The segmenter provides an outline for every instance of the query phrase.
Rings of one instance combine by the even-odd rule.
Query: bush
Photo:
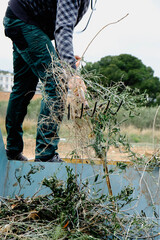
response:
[[[139,116],[131,118],[127,120],[127,121],[123,123],[123,126],[129,126],[131,125],[137,127],[135,128],[140,128],[142,131],[142,129],[151,128],[153,127],[153,124],[155,116],[157,109],[156,107],[141,107],[141,108],[137,110],[137,115]],[[160,111],[159,111],[156,117],[156,121],[155,128],[159,128],[160,126],[158,124],[160,121]],[[124,111],[121,109],[118,113],[118,117],[119,121],[124,118]]]

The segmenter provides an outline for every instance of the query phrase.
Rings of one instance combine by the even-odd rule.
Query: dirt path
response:
[[[73,145],[70,143],[65,141],[65,139],[62,139],[59,144],[59,148],[58,151],[61,157],[64,158],[71,158],[71,152],[75,149]],[[24,152],[23,150],[24,155],[28,157],[30,159],[34,159],[35,155],[35,147],[36,143],[34,139],[26,138],[24,138]],[[108,154],[108,159],[111,160],[115,160],[120,161],[118,160],[124,161],[128,160],[127,154],[121,153],[120,153],[118,149],[111,147]],[[154,150],[152,146],[145,144],[147,145],[139,146],[133,146],[132,150],[137,153],[142,154],[140,155],[152,156],[152,155],[154,152]],[[92,156],[94,158],[94,151],[86,152],[86,150],[82,157],[82,155],[80,155],[80,158],[88,158],[88,156]],[[6,144],[6,138],[4,138],[4,144]]]
[[[70,144],[72,143],[66,142],[65,143],[64,139],[62,139],[59,144],[59,147],[58,151],[61,157],[65,158],[63,157],[71,158],[71,153],[74,149],[74,146]],[[28,157],[30,159],[34,159],[35,153],[34,154],[35,148],[35,140],[33,139],[25,138],[24,141],[25,142],[24,147],[24,155]],[[128,159],[127,155],[119,152],[119,150],[112,147],[111,148],[108,154],[108,159],[113,160],[128,160]],[[144,154],[147,156],[151,156],[153,153],[153,147],[145,145],[143,146],[135,146],[133,147],[133,151],[140,154]],[[87,154],[87,151],[83,156],[79,156],[83,158],[88,158],[88,156],[90,153],[93,157],[94,155],[93,150],[91,154],[91,152]],[[4,137],[4,143],[6,143],[6,139]]]

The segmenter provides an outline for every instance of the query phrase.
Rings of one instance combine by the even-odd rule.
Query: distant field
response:
[[[130,143],[131,143],[137,147],[140,147],[138,151],[147,152],[151,152],[155,146],[159,146],[160,140],[160,113],[158,113],[155,120],[155,116],[157,109],[156,107],[152,108],[144,108],[140,109],[140,116],[132,119],[126,122],[121,127],[121,132],[126,135]],[[31,102],[28,108],[28,113],[25,120],[23,125],[25,145],[25,151],[30,158],[34,155],[37,120],[38,116],[40,107],[40,95],[35,95],[35,98]],[[74,129],[71,121],[66,120],[61,124],[60,133],[61,140],[60,146],[60,150],[64,157],[68,154],[67,151],[72,149],[71,145],[75,142],[74,137]],[[0,126],[3,136],[5,142],[6,140],[5,119],[7,104],[7,100],[3,99],[8,99],[10,93],[4,93],[0,92],[0,96],[2,100],[0,100]],[[120,111],[118,117],[120,121],[123,116],[123,111]],[[154,120],[156,122],[153,129],[153,124]],[[117,151],[113,150],[112,153]],[[118,154],[117,157],[118,159]]]
[[[9,100],[10,92],[6,92],[0,91],[0,102],[3,101],[8,101]],[[39,98],[41,98],[41,94],[35,94],[33,98],[33,100],[35,100]]]
[[[153,129],[145,129],[141,130],[137,128],[134,126],[129,126],[127,127],[122,127],[122,130],[121,128],[122,133],[127,135],[127,137],[134,148],[134,152],[135,151],[142,154],[150,154],[155,150],[153,149],[159,147],[160,139],[160,130],[155,131],[153,136]],[[62,157],[71,157],[70,154],[74,149],[76,144],[77,139],[75,139],[75,134],[73,126],[71,122],[68,121],[61,124],[60,132],[60,136],[61,140],[59,146],[59,153],[60,153]],[[24,153],[30,158],[34,158],[35,146],[36,131],[37,123],[36,121],[30,119],[26,119],[23,126],[24,132]],[[118,160],[122,158],[123,154],[120,154],[118,150],[111,147],[109,155],[109,158],[116,159]],[[0,124],[3,136],[4,141],[6,144],[6,133],[4,124],[5,124],[4,118],[0,117]]]
[[[150,143],[154,142],[159,143],[160,141],[160,112],[159,110],[156,116],[157,107],[155,107],[145,108],[145,107],[138,110],[140,114],[139,116],[132,118],[128,119],[130,120],[125,121],[121,127],[122,132],[127,135],[130,141],[134,143],[143,143],[141,142]],[[41,96],[40,94],[36,94],[28,107],[27,115],[25,119],[23,127],[24,129],[24,135],[27,137],[31,137],[35,138],[37,122],[37,120],[39,113],[40,108]],[[9,99],[9,93],[1,92],[0,93],[0,106],[0,127],[2,131],[3,135],[6,135],[4,124],[5,122],[5,118],[8,101],[4,99]],[[65,122],[67,123],[62,124],[61,130],[61,134],[66,136],[66,138],[69,133],[69,129],[71,125],[70,121]],[[124,119],[124,114],[123,110],[120,110],[117,117],[119,121],[123,121],[121,120]]]

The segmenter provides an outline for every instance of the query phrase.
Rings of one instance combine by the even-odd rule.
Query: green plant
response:
[[[55,174],[49,179],[44,179],[43,185],[50,188],[51,193],[47,195],[24,199],[20,197],[16,199],[4,199],[1,201],[0,222],[0,232],[2,237],[6,239],[51,239],[58,240],[59,239],[90,240],[123,239],[142,238],[146,236],[152,237],[155,223],[144,216],[135,215],[130,215],[126,212],[120,211],[134,200],[132,194],[134,189],[130,186],[125,187],[120,193],[114,196],[104,195],[97,194],[93,196],[89,193],[89,186],[87,181],[80,187],[77,180],[79,176],[74,174],[72,168],[66,167],[67,176],[66,181],[58,180]],[[98,178],[94,180],[98,185]],[[4,230],[8,227],[8,232]]]
[[[123,123],[128,121],[128,120],[133,118],[139,116],[139,111],[138,107],[144,104],[146,100],[145,95],[141,94],[137,89],[134,90],[128,87],[125,87],[121,82],[107,89],[107,93],[106,89],[97,84],[89,83],[93,90],[91,90],[91,95],[95,93],[92,92],[96,91],[97,100],[94,100],[100,103],[96,110],[94,115],[88,119],[88,115],[85,116],[90,122],[91,133],[92,137],[91,141],[90,146],[95,150],[96,156],[104,160],[106,167],[108,160],[108,152],[112,146],[119,149],[120,152],[128,153],[128,158],[131,160],[139,159],[138,155],[132,151],[131,146],[129,142],[126,134],[122,134],[121,127]],[[123,110],[123,116],[120,120],[117,116],[120,109]]]
[[[32,178],[32,176],[38,172],[41,172],[39,171],[44,170],[44,166],[39,164],[38,166],[34,166],[31,164],[30,163],[30,168],[29,172],[25,175],[22,176],[21,173],[21,168],[17,168],[15,171],[15,177],[17,181],[17,182],[14,183],[13,186],[17,186],[18,184],[19,188],[18,195],[20,194],[22,189],[24,189],[26,184],[30,185],[35,181]]]

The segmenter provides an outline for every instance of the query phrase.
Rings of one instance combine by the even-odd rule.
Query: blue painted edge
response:
[[[0,196],[4,196],[5,185],[6,177],[7,170],[8,160],[6,154],[4,143],[3,141],[1,129],[0,130]]]

